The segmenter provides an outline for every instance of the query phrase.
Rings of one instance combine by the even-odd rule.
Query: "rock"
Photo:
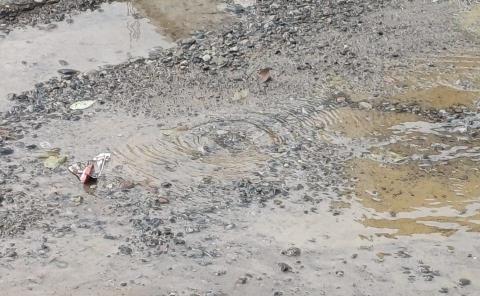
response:
[[[286,256],[291,257],[300,256],[301,254],[301,250],[299,248],[295,247],[292,247],[282,251],[281,254]]]
[[[439,293],[446,294],[449,292],[448,288],[442,287],[439,291]]]
[[[292,271],[292,267],[289,265],[285,263],[278,263],[278,267],[279,266],[281,271],[287,273],[285,272],[290,272]]]
[[[169,200],[167,198],[163,197],[158,197],[155,201],[156,204],[160,204],[160,205],[164,204],[168,204],[169,202]]]
[[[172,184],[168,182],[164,182],[160,185],[164,188],[171,188],[172,186]]]
[[[202,58],[203,61],[206,62],[210,62],[212,58],[209,54],[205,54]]]
[[[231,223],[224,226],[225,230],[231,230],[235,228],[236,226],[235,224]]]
[[[14,152],[15,151],[11,148],[7,147],[0,147],[0,155],[4,156],[13,154]]]
[[[374,107],[369,103],[365,102],[361,102],[360,101],[359,106],[360,109],[370,110]]]
[[[72,69],[59,69],[57,72],[60,74],[69,76],[74,75],[78,73],[79,73],[79,71]]]
[[[467,286],[471,284],[471,280],[465,278],[461,278],[459,281],[459,285],[463,287],[463,286]]]

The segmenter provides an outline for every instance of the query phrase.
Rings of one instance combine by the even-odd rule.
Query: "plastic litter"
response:
[[[88,108],[92,106],[96,101],[94,100],[86,100],[84,101],[79,101],[74,103],[70,105],[70,109],[73,110],[83,110]]]
[[[69,166],[68,170],[79,179],[80,182],[84,184],[95,182],[102,174],[106,164],[111,158],[111,153],[102,153],[85,163],[78,162]]]

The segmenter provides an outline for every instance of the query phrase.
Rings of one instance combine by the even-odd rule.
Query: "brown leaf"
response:
[[[266,83],[272,80],[271,73],[270,74],[271,68],[266,68],[258,70],[258,74],[261,82],[264,83]]]

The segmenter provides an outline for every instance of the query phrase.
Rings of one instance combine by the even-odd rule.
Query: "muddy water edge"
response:
[[[36,4],[27,11],[3,14],[0,58],[6,60],[0,70],[8,74],[0,83],[16,92],[2,117],[0,128],[0,286],[6,295],[368,295],[477,295],[480,288],[480,236],[480,114],[480,65],[478,7],[465,2],[385,1],[354,1],[338,3],[294,1],[134,1],[93,4],[98,10],[81,12],[83,0],[74,8],[62,2]],[[84,187],[67,170],[67,165],[88,160],[101,152],[111,153],[112,157],[98,183]],[[53,78],[61,60],[80,71]],[[67,160],[56,167],[46,166],[45,158],[52,155]],[[72,103],[94,99],[92,107],[73,111]],[[260,82],[257,71],[269,67],[272,80]],[[19,43],[19,34],[40,41],[40,52],[32,42]],[[48,46],[65,40],[64,52]],[[101,27],[95,39],[92,23]],[[18,51],[26,62],[15,63]],[[66,20],[56,18],[63,11]]]

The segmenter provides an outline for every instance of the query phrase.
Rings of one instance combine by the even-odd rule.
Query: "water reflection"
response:
[[[86,12],[72,17],[71,21],[54,23],[48,30],[43,27],[32,27],[12,30],[5,38],[0,40],[0,77],[0,108],[6,104],[4,97],[9,93],[15,93],[31,89],[35,83],[46,80],[55,75],[58,69],[67,67],[82,71],[88,71],[107,64],[117,64],[125,61],[131,57],[140,56],[147,56],[150,49],[156,47],[168,48],[174,45],[167,38],[159,33],[154,25],[147,19],[139,17],[132,3],[115,2],[102,5],[100,10]]]
[[[202,30],[206,28],[210,28],[223,22],[227,17],[222,8],[222,2],[217,0],[164,0],[160,1],[152,0],[134,0],[130,2],[141,14],[147,17],[160,29],[162,33],[168,36],[172,40],[177,40],[188,36],[195,31]]]
[[[342,108],[332,111],[336,115],[334,120],[321,131],[327,139],[337,139],[336,143],[343,143],[355,152],[354,157],[348,164],[348,175],[351,181],[354,199],[351,203],[352,208],[361,211],[363,216],[358,219],[365,227],[374,228],[378,235],[392,238],[404,235],[425,234],[437,234],[449,236],[459,231],[480,232],[480,117],[478,110],[480,95],[480,56],[474,53],[418,58],[412,68],[395,72],[388,78],[395,94],[388,100],[416,104],[425,109],[450,110],[450,115],[441,110],[442,117],[428,119],[419,115],[397,111],[361,110]]]

